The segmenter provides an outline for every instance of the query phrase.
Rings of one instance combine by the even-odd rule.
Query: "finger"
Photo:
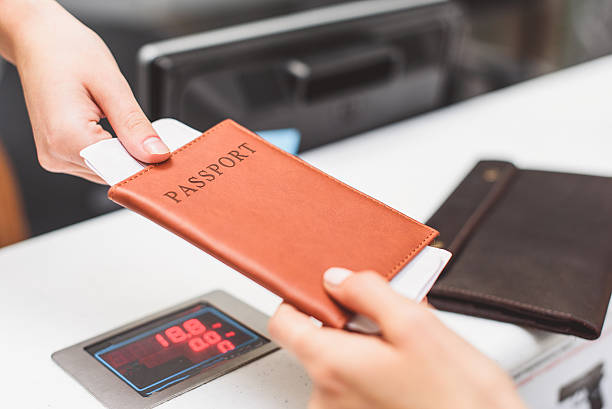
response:
[[[315,388],[312,393],[308,404],[308,409],[325,409],[325,399],[323,393],[315,387]]]
[[[89,119],[84,126],[75,127],[69,131],[66,132],[66,136],[70,136],[72,137],[62,139],[70,139],[74,145],[73,145],[72,149],[64,150],[63,158],[72,164],[88,172],[93,173],[85,164],[83,159],[80,155],[81,150],[91,145],[104,140],[112,139],[112,135],[103,128],[96,119]]]
[[[415,320],[428,309],[419,306],[413,301],[403,297],[394,291],[383,277],[376,273],[372,272],[353,273],[348,270],[340,268],[330,268],[324,275],[324,285],[329,294],[341,304],[351,311],[367,316],[378,324],[384,337],[392,340],[404,337],[406,328],[411,325],[411,320]]]
[[[44,169],[52,173],[62,173],[80,177],[99,184],[104,184],[109,185],[105,181],[96,174],[85,165],[84,166],[83,161],[81,158],[81,163],[77,164],[66,160],[55,160],[51,162],[46,162],[43,166]]]
[[[302,338],[317,328],[313,321],[307,316],[288,304],[282,303],[269,321],[268,328],[270,334],[274,341],[286,349],[295,353],[297,343]]]
[[[59,170],[68,163],[83,167],[83,160],[80,156],[80,151],[91,144],[113,137],[98,123],[99,117],[96,113],[97,107],[88,94],[83,90],[70,90],[62,94],[61,100],[56,101],[58,106],[47,110],[51,112],[50,118],[43,120],[33,120],[32,122],[39,159],[45,168],[52,171]]]
[[[432,310],[436,310],[436,309],[432,304],[428,302],[428,298],[426,297],[424,297],[419,304],[424,307],[428,308]]]
[[[329,294],[335,299],[353,312],[365,315],[373,319],[378,322],[391,315],[409,301],[393,291],[387,281],[378,274],[371,272],[354,273],[349,270],[341,268],[331,268],[324,273],[324,285]]]
[[[161,162],[169,158],[170,154],[169,149],[160,138],[138,104],[127,82],[118,71],[116,77],[110,82],[106,81],[102,84],[95,83],[91,88],[92,95],[104,113],[121,142],[129,153],[137,159],[146,163],[154,163]]]
[[[92,172],[82,171],[73,171],[69,172],[66,172],[69,174],[88,180],[88,181],[103,185],[108,185],[108,183],[101,178],[96,174]]]
[[[283,302],[269,322],[269,331],[272,338],[280,345],[296,356],[303,364],[307,369],[315,367],[320,360],[325,360],[329,363],[333,359],[325,353],[329,350],[328,345],[339,345],[344,341],[344,337],[349,336],[345,332],[328,328],[320,328],[306,315],[300,312],[290,305]]]
[[[95,183],[105,185],[109,184],[106,182],[96,174],[88,168],[84,166],[80,166],[73,164],[69,163],[61,172],[70,175],[79,177]]]
[[[95,173],[84,168],[76,166],[72,164],[68,164],[68,166],[66,166],[61,169],[51,171],[53,170],[45,169],[48,171],[54,173],[62,173],[70,175],[79,177],[95,183],[105,185],[109,184],[106,182]]]

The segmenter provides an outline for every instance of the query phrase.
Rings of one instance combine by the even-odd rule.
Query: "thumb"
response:
[[[334,267],[326,271],[324,275],[324,286],[328,293],[338,302],[353,312],[363,315],[373,320],[379,327],[383,335],[391,340],[396,339],[402,339],[405,335],[406,327],[421,321],[422,314],[429,314],[427,309],[395,292],[388,283],[380,274],[369,272],[354,273],[346,269]]]
[[[119,73],[119,79],[113,84],[107,84],[97,89],[94,98],[106,116],[119,139],[128,152],[138,160],[147,163],[154,163],[161,162],[169,158],[170,150],[159,137],[148,119],[138,104],[127,82]]]

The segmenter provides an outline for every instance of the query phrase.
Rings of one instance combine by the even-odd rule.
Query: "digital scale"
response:
[[[269,340],[266,328],[268,317],[244,303],[222,291],[215,291],[118,328],[59,351],[52,355],[53,360],[110,409],[133,408],[151,408],[227,373],[278,349],[277,345]]]

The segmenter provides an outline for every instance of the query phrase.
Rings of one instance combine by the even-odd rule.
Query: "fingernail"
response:
[[[325,283],[332,286],[336,286],[341,284],[346,278],[350,276],[353,272],[347,269],[343,268],[336,267],[332,267],[327,270],[324,274],[324,279]]]
[[[169,153],[169,149],[162,141],[158,136],[152,136],[148,138],[143,142],[144,149],[150,154],[157,155],[161,155]]]

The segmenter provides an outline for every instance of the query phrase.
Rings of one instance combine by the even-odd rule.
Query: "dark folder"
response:
[[[438,308],[591,339],[600,337],[612,288],[612,178],[520,169],[505,161],[482,161],[474,168],[427,223],[439,231],[441,244],[455,255],[429,295],[430,302]]]

